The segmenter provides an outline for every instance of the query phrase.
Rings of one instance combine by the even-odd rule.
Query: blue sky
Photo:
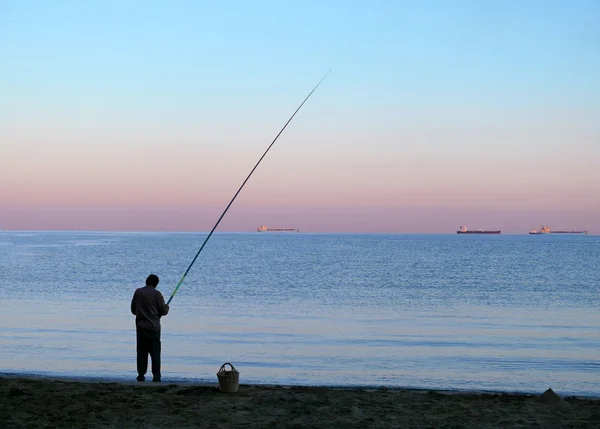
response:
[[[527,102],[531,99],[556,100],[566,95],[593,104],[599,93],[600,4],[595,1],[565,1],[385,1],[227,2],[107,1],[3,1],[0,5],[0,32],[4,61],[1,73],[4,91],[26,94],[42,102],[60,93],[65,103],[86,97],[99,104],[120,100],[127,106],[138,103],[157,103],[164,99],[195,104],[199,95],[225,99],[263,94],[268,100],[284,91],[302,91],[331,67],[337,72],[332,85],[337,96],[350,98],[373,96],[383,103],[397,102],[398,97],[412,102],[449,102],[459,97],[466,102]]]
[[[90,159],[110,153],[135,156],[140,147],[180,151],[182,159],[172,159],[172,164],[185,164],[186,151],[193,150],[220,157],[219,147],[239,156],[225,171],[239,171],[238,180],[313,85],[331,68],[332,74],[289,131],[291,141],[301,141],[305,152],[281,152],[307,162],[317,150],[327,162],[312,194],[327,181],[325,169],[338,171],[340,176],[352,176],[357,164],[372,165],[363,172],[374,180],[372,187],[409,178],[392,173],[406,167],[406,158],[426,170],[430,159],[436,167],[429,177],[458,177],[460,170],[441,171],[449,153],[471,154],[471,165],[487,153],[496,153],[505,166],[489,165],[498,184],[513,171],[505,164],[521,149],[525,158],[552,148],[553,154],[587,153],[579,174],[574,159],[560,168],[565,177],[580,174],[590,191],[600,180],[589,172],[598,166],[600,125],[600,3],[596,1],[273,1],[269,2],[131,1],[4,1],[0,1],[0,106],[4,161],[24,158],[23,141],[32,152],[64,145],[61,161],[80,166],[82,176]],[[543,188],[543,174],[562,158],[548,154],[538,158],[540,172],[531,189]],[[481,170],[452,183],[457,186],[476,182]],[[0,195],[14,195],[5,188],[8,181],[24,181],[16,171],[0,189]],[[294,166],[282,160],[272,177]],[[512,139],[487,139],[490,130]],[[377,176],[381,164],[390,164],[390,172]],[[400,187],[388,191],[402,198]],[[518,159],[515,168],[528,175]],[[52,192],[64,192],[57,183]],[[298,178],[308,171],[298,170]]]

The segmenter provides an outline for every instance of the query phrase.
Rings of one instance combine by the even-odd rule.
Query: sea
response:
[[[408,388],[434,390],[540,393],[549,388],[562,395],[600,397],[600,235],[475,235],[256,233],[216,233],[211,237],[171,302],[169,314],[162,319],[162,373],[164,382],[217,383],[216,372],[228,361],[239,371],[241,384]],[[158,289],[168,300],[205,238],[207,233],[140,232],[1,231],[0,236],[0,374],[133,381],[136,376],[135,319],[130,310],[131,296],[151,272],[161,277]]]

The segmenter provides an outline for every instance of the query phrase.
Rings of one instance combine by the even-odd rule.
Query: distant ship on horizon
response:
[[[485,230],[481,229],[473,230],[468,230],[466,226],[460,226],[459,230],[456,230],[457,234],[500,234],[502,230]]]
[[[299,232],[299,229],[291,228],[269,228],[265,225],[261,225],[257,228],[257,232]]]
[[[536,229],[532,229],[529,233],[530,235],[551,234],[581,234],[586,235],[590,232],[587,230],[552,230],[547,226],[543,226],[538,230]]]

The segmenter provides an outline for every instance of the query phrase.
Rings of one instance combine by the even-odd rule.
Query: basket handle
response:
[[[229,365],[231,367],[231,371],[237,371],[233,365],[231,363],[227,362],[223,364],[219,370],[218,373],[221,373],[226,371],[225,368],[226,365]]]

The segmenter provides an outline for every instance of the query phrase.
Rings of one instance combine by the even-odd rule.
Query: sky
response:
[[[454,233],[461,224],[473,228],[500,228],[507,233],[524,233],[545,223],[555,229],[587,229],[600,234],[600,2],[593,0],[310,1],[38,1],[0,0],[0,229],[25,230],[209,231],[258,159],[305,96],[329,69],[333,70],[280,137],[228,211],[218,231],[255,231],[258,226],[298,228],[305,232],[420,233]]]

